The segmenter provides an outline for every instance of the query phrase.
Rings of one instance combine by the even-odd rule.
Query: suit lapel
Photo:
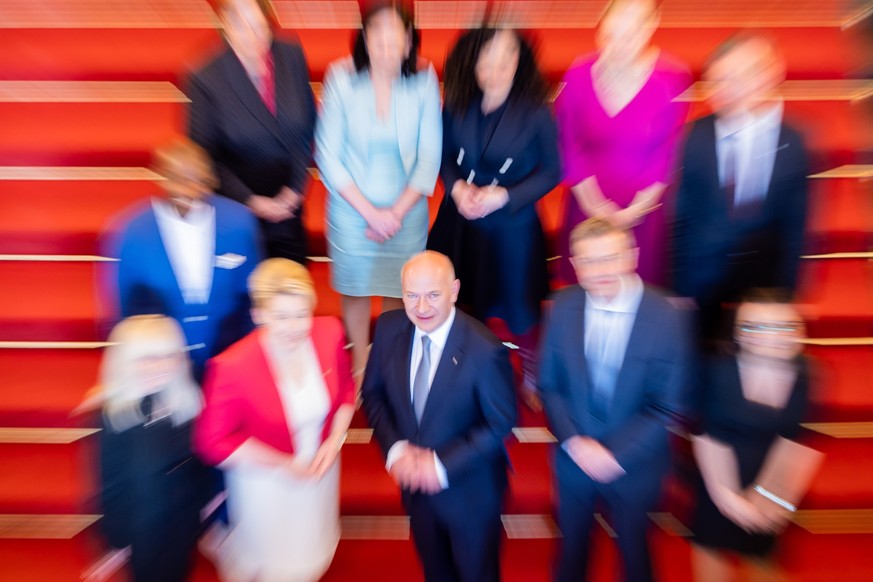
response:
[[[507,158],[506,153],[508,149],[516,151],[524,147],[527,132],[526,119],[517,113],[513,103],[509,103],[501,114],[491,138],[487,143],[483,144],[482,155],[484,159],[489,153],[492,159]]]
[[[432,418],[439,418],[439,410],[444,404],[451,392],[452,386],[456,385],[454,380],[458,371],[464,363],[464,347],[467,336],[467,327],[462,314],[457,311],[433,379],[419,426],[421,430],[425,430]]]
[[[393,377],[386,378],[386,385],[396,387],[393,396],[398,403],[396,410],[400,413],[399,426],[415,426],[417,423],[411,399],[410,371],[412,348],[414,337],[414,325],[406,318],[398,331],[392,344],[400,348],[395,353],[393,370]],[[407,347],[404,351],[401,346]]]
[[[777,143],[777,149],[773,161],[773,166],[767,186],[767,190],[766,197],[764,201],[765,204],[772,200],[775,194],[773,190],[774,185],[781,182],[781,173],[786,167],[790,167],[790,164],[786,164],[786,159],[793,153],[789,150],[790,146],[785,129],[785,125],[781,123],[780,128],[779,137]]]
[[[175,300],[178,305],[186,306],[186,303],[173,268],[167,251],[166,244],[161,233],[154,207],[150,206],[150,215],[152,223],[149,227],[153,228],[156,235],[161,244],[155,247],[153,250],[156,261],[159,265],[165,279],[173,282],[173,287],[176,295]]]
[[[277,118],[267,108],[248,74],[232,49],[228,47],[227,57],[224,63],[226,71],[226,77],[232,90],[249,113],[273,134],[278,132]],[[278,60],[275,42],[272,49],[274,57],[274,78],[277,86],[276,97],[278,103],[279,69],[284,67]]]
[[[715,132],[715,124],[716,118],[713,114],[702,120],[705,132],[703,138],[703,150],[701,155],[705,156],[705,166],[708,170],[706,176],[709,182],[708,187],[706,191],[718,193],[717,207],[721,209],[720,215],[727,217],[730,210],[727,193],[721,184],[719,173],[719,160],[717,152],[717,140]]]
[[[580,411],[580,418],[585,418],[590,410],[590,399],[593,393],[593,386],[585,352],[585,336],[586,326],[585,315],[586,297],[584,291],[580,290],[579,299],[571,313],[570,330],[571,345],[567,347],[578,352],[578,357],[571,360],[571,365],[575,366],[574,370],[568,371],[570,377],[576,377],[581,379],[583,389],[571,391],[571,397],[577,400],[575,408]],[[578,342],[580,336],[582,341]]]
[[[657,337],[657,333],[649,319],[649,300],[647,292],[644,290],[637,313],[632,326],[621,367],[617,376],[612,401],[610,405],[610,411],[622,402],[624,387],[631,385],[630,378],[634,371],[630,362],[643,360],[649,343],[653,337]]]

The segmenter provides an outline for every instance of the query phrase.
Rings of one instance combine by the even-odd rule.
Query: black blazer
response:
[[[274,41],[271,49],[274,62],[276,116],[269,111],[234,52],[228,47],[216,58],[191,76],[186,92],[190,100],[188,127],[191,138],[207,150],[212,157],[221,183],[218,192],[244,204],[251,194],[273,197],[285,185],[303,195],[312,156],[316,110],[306,61],[300,45]]]
[[[190,441],[191,422],[175,428],[168,417],[151,423],[133,427],[120,433],[116,432],[104,421],[100,435],[100,463],[102,520],[101,528],[112,546],[119,548],[132,546],[132,566],[138,580],[183,580],[190,567],[200,529],[200,510],[206,500],[207,483],[205,470],[191,452]]]
[[[477,496],[503,490],[506,484],[507,457],[504,442],[515,422],[516,412],[512,373],[506,348],[479,322],[458,310],[437,369],[419,427],[411,403],[410,364],[414,327],[402,309],[383,314],[378,321],[362,387],[363,407],[384,455],[397,442],[402,440],[434,450],[446,469],[450,489],[432,497],[436,500],[449,497],[457,503],[459,512],[475,510]]]
[[[799,261],[802,253],[808,200],[808,155],[801,135],[789,126],[782,124],[771,181],[765,199],[760,207],[738,217],[731,217],[727,196],[719,182],[714,115],[695,121],[685,146],[681,181],[679,186],[673,235],[674,265],[674,289],[679,295],[696,298],[701,305],[737,300],[744,290],[753,287],[782,287],[792,290],[796,287]]]
[[[646,287],[629,338],[624,360],[617,379],[612,403],[605,417],[598,417],[591,409],[593,391],[584,353],[585,308],[586,292],[577,285],[556,292],[540,355],[539,386],[550,428],[559,444],[576,435],[593,437],[610,450],[631,479],[621,481],[634,482],[648,475],[658,479],[669,464],[668,427],[682,423],[688,414],[690,347],[688,323],[684,313],[674,308],[659,294]]]

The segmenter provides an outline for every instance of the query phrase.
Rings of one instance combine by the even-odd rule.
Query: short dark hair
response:
[[[738,31],[719,44],[704,62],[703,68],[704,72],[711,68],[714,64],[728,55],[737,49],[751,42],[761,42],[766,44],[774,55],[778,55],[779,53],[775,38],[768,34],[758,31],[746,29]]]
[[[452,113],[463,114],[475,100],[481,97],[482,93],[475,76],[475,68],[484,45],[493,39],[500,29],[486,26],[468,31],[461,35],[446,60],[444,72],[445,107]],[[544,104],[550,91],[537,65],[533,47],[525,35],[514,29],[505,29],[514,35],[518,43],[519,49],[518,67],[514,77],[509,99],[539,105]]]
[[[376,14],[386,9],[395,11],[403,23],[405,29],[410,35],[410,49],[408,57],[404,60],[401,66],[401,74],[405,77],[412,76],[417,72],[420,43],[420,35],[415,26],[413,12],[407,2],[402,2],[386,0],[368,2],[361,16],[361,28],[356,36],[353,47],[353,61],[356,69],[359,73],[369,68],[370,60],[366,45],[365,31],[369,23]]]
[[[745,303],[769,305],[777,304],[782,305],[791,305],[793,300],[791,292],[785,288],[775,287],[758,287],[747,290],[741,297],[741,304]]]

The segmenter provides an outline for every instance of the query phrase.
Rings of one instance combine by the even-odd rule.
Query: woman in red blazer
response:
[[[207,462],[225,470],[231,531],[221,548],[221,567],[233,568],[235,580],[317,580],[330,565],[339,537],[339,452],[354,411],[354,384],[342,326],[334,317],[313,317],[315,302],[314,283],[305,267],[286,259],[276,258],[262,262],[248,280],[253,307],[253,319],[260,327],[208,363],[204,385],[206,405],[196,425],[194,439],[195,450]]]

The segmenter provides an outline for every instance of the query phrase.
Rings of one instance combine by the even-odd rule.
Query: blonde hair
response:
[[[248,282],[249,293],[254,308],[264,308],[268,302],[278,295],[302,296],[308,300],[314,311],[317,299],[313,280],[308,270],[302,265],[289,259],[281,258],[271,258],[263,261],[255,268],[249,277]]]
[[[611,234],[616,233],[624,235],[627,239],[630,247],[636,247],[636,241],[631,231],[618,226],[609,220],[601,218],[592,217],[576,225],[570,233],[569,242],[571,253],[576,243],[583,240],[587,240],[597,238]]]
[[[200,390],[191,375],[189,361],[185,351],[185,340],[181,327],[174,319],[159,315],[140,315],[124,319],[114,327],[109,337],[110,346],[104,352],[100,372],[104,417],[113,431],[121,432],[143,423],[145,419],[141,410],[141,402],[144,395],[138,388],[137,362],[146,357],[176,355],[180,358],[180,364],[170,376],[165,386],[154,394],[156,407],[167,408],[174,425],[178,426],[196,418],[203,406]]]

